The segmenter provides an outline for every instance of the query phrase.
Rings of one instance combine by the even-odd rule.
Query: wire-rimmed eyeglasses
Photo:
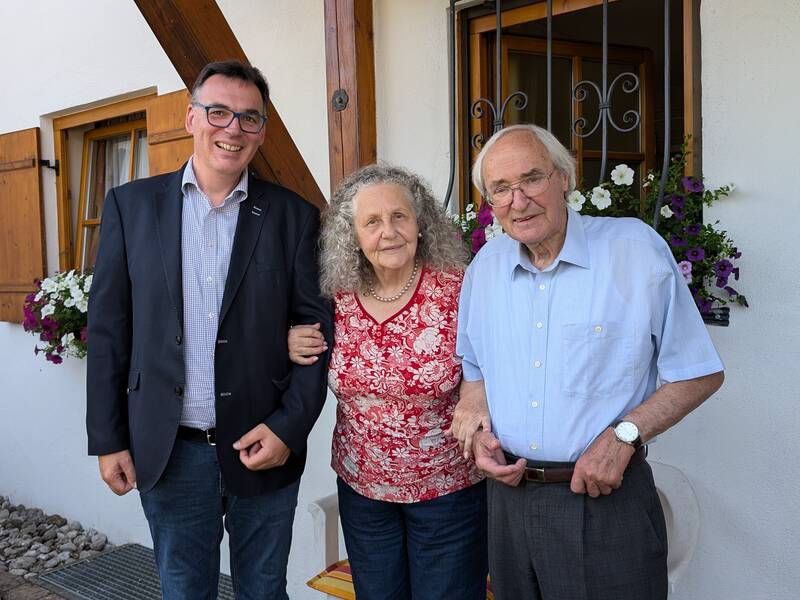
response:
[[[512,204],[514,195],[514,190],[519,190],[526,198],[531,199],[547,190],[550,180],[556,169],[553,169],[548,175],[536,174],[529,174],[515,182],[499,184],[491,193],[486,195],[487,202],[494,208],[502,208]]]
[[[217,105],[205,105],[196,101],[191,101],[192,105],[205,109],[208,123],[213,126],[219,128],[226,128],[233,122],[234,118],[238,119],[240,128],[243,132],[250,133],[259,133],[267,120],[266,116],[254,111],[237,112],[225,107]]]

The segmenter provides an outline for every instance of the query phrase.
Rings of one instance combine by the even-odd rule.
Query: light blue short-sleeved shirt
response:
[[[505,450],[528,459],[548,461],[574,461],[609,424],[630,412],[656,390],[658,380],[669,382],[690,379],[722,371],[723,365],[666,242],[650,227],[638,219],[588,217],[569,209],[565,243],[557,259],[542,271],[533,266],[523,245],[503,234],[487,242],[466,271],[459,304],[457,353],[462,356],[465,380],[484,380],[494,432]]]

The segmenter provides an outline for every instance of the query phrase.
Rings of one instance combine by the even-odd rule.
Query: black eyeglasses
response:
[[[238,118],[240,128],[243,132],[250,133],[259,133],[263,127],[267,119],[264,115],[253,111],[239,112],[217,105],[205,105],[194,100],[191,104],[205,109],[208,122],[212,126],[220,128],[227,128],[233,122],[234,118]]]

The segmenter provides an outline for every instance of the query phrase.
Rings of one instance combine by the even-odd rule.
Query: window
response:
[[[660,169],[663,160],[665,118],[669,118],[671,133],[669,141],[670,153],[676,151],[688,135],[692,161],[687,170],[694,173],[700,169],[699,22],[699,0],[674,0],[670,6],[670,114],[665,117],[664,56],[664,19],[662,2],[634,0],[610,0],[608,7],[608,86],[623,72],[633,72],[639,79],[638,89],[627,94],[620,79],[609,99],[610,115],[622,130],[630,126],[623,116],[632,109],[640,113],[638,126],[627,132],[608,127],[605,180],[615,165],[624,162],[635,169],[638,181],[647,169]],[[602,0],[577,0],[553,3],[551,132],[576,156],[578,182],[590,188],[600,180],[601,129],[586,137],[576,136],[575,121],[584,117],[586,124],[576,132],[585,134],[593,128],[599,116],[599,96],[589,85],[584,102],[575,99],[575,85],[587,79],[602,88],[602,53],[603,25]],[[493,130],[493,114],[487,109],[481,118],[473,118],[469,109],[478,98],[488,98],[495,104],[496,26],[494,7],[479,5],[458,12],[461,41],[459,53],[459,139],[461,203],[480,202],[476,190],[469,191],[469,170],[479,150],[481,139],[488,139]],[[505,112],[504,125],[530,121],[547,128],[547,1],[507,2],[510,7],[503,11],[501,35],[501,102],[515,91],[524,91],[528,97],[528,106],[518,112],[511,103]]]
[[[75,267],[82,271],[91,270],[95,262],[99,237],[99,228],[104,198],[110,189],[141,177],[146,177],[148,173],[146,120],[143,112],[116,119],[119,123],[98,123],[95,128],[84,134],[77,227],[77,237]]]

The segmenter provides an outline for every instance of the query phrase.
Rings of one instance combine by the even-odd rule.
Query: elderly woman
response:
[[[338,401],[331,465],[336,470],[341,521],[358,600],[393,599],[486,598],[486,486],[472,464],[463,457],[454,438],[443,434],[451,423],[461,378],[460,359],[454,354],[457,308],[466,254],[451,222],[421,180],[406,170],[373,164],[356,172],[341,184],[323,217],[321,240],[321,289],[335,302],[335,337],[328,382]],[[317,330],[310,327],[294,327],[289,336],[290,355],[295,362],[308,363],[326,346]]]

